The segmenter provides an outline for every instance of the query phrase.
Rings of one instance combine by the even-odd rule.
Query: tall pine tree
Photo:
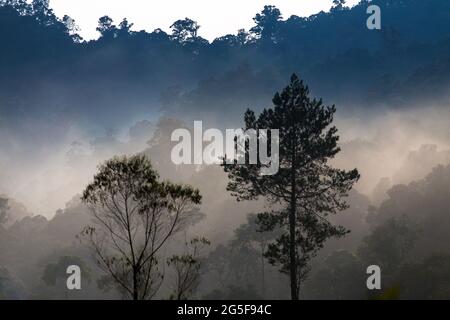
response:
[[[290,275],[291,299],[298,301],[301,281],[305,279],[308,271],[308,262],[317,252],[328,238],[344,236],[348,231],[342,227],[333,225],[326,219],[329,214],[334,214],[349,207],[345,199],[349,191],[360,176],[356,169],[349,171],[333,168],[328,162],[339,152],[337,130],[332,124],[336,109],[334,105],[330,107],[323,105],[322,100],[310,99],[308,87],[294,74],[291,78],[290,84],[280,94],[276,93],[273,99],[273,108],[265,109],[257,118],[253,111],[247,110],[245,114],[245,129],[279,129],[279,171],[273,175],[261,175],[262,163],[258,165],[231,163],[224,159],[223,166],[230,180],[227,188],[239,200],[254,200],[261,196],[272,204],[271,211],[259,214],[258,222],[262,230],[271,230],[279,226],[283,231],[276,241],[269,245],[266,255],[270,263],[281,266],[280,271]],[[248,142],[245,150],[249,151]]]

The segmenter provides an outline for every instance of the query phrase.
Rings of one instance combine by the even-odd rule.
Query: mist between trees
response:
[[[147,149],[136,155],[112,157],[98,168],[89,185],[50,220],[30,213],[16,201],[5,196],[1,199],[2,275],[2,293],[4,298],[124,298],[145,299],[318,298],[356,299],[379,298],[446,298],[442,283],[447,277],[447,241],[435,241],[447,237],[449,222],[446,215],[450,177],[450,167],[437,165],[449,162],[450,152],[438,150],[436,146],[424,146],[409,155],[400,170],[390,178],[381,179],[368,197],[351,187],[359,178],[358,171],[333,169],[342,159],[330,160],[340,153],[336,129],[333,125],[334,106],[324,106],[321,101],[311,98],[307,86],[294,74],[289,85],[274,96],[273,106],[257,114],[248,109],[243,115],[246,130],[274,126],[280,127],[280,171],[272,176],[259,175],[262,163],[245,165],[224,161],[223,165],[198,166],[174,164],[169,160],[173,144],[168,133],[184,125],[178,119],[161,119],[154,128]],[[366,266],[379,263],[383,271],[383,292],[371,292],[365,286]],[[66,264],[80,265],[83,276],[83,291],[68,291],[65,286]],[[289,172],[295,173],[298,206],[292,212],[292,195]],[[290,242],[294,242],[295,281],[290,282],[291,264]],[[77,153],[78,160],[90,161],[94,155]],[[295,237],[290,238],[290,224],[293,212]],[[352,153],[348,163],[359,163],[357,153]],[[418,181],[394,185],[392,181],[404,182],[414,178]],[[299,134],[297,143],[292,142],[293,131]],[[419,274],[419,278],[407,276],[411,270]],[[293,162],[293,149],[300,156]],[[342,143],[345,151],[349,143]],[[292,172],[293,163],[298,167]]]
[[[82,43],[71,19],[56,19],[45,1],[37,1],[31,6],[22,1],[0,1],[0,38],[13,47],[0,52],[3,73],[0,77],[1,134],[0,175],[0,298],[5,299],[258,299],[414,299],[449,299],[449,206],[450,164],[448,94],[448,1],[410,1],[406,7],[405,1],[375,1],[381,8],[386,29],[369,35],[364,23],[366,2],[350,9],[342,5],[309,18],[283,17],[277,9],[269,6],[256,16],[254,28],[206,42],[196,34],[200,23],[186,19],[174,23],[172,35],[156,30],[151,33],[134,31],[127,19],[118,25],[106,17],[99,20],[100,39]],[[263,177],[257,174],[262,166],[174,165],[170,159],[172,130],[184,128],[193,134],[191,122],[201,118],[208,127],[280,128],[280,170],[276,175]],[[365,268],[376,263],[382,270],[382,291],[367,291]],[[66,266],[74,264],[81,267],[83,290],[66,290]]]

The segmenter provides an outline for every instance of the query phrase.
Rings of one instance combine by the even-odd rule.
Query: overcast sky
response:
[[[104,15],[109,15],[117,23],[125,17],[134,24],[134,29],[152,31],[157,28],[168,31],[171,24],[178,19],[188,17],[198,22],[201,27],[199,34],[210,41],[219,36],[235,32],[240,28],[249,29],[253,24],[252,19],[256,13],[261,11],[265,4],[276,5],[281,11],[285,19],[294,14],[300,16],[308,16],[322,10],[327,11],[331,6],[333,0],[218,0],[161,0],[157,1],[151,0],[50,0],[50,4],[57,16],[69,15],[74,18],[81,29],[80,34],[87,39],[98,38],[96,30],[98,18]],[[355,5],[359,0],[347,0],[348,5]]]

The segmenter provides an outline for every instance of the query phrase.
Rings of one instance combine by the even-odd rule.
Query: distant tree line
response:
[[[308,83],[327,100],[343,105],[362,108],[382,102],[396,108],[434,96],[437,100],[446,98],[445,89],[448,82],[448,52],[445,40],[450,34],[448,22],[449,2],[444,0],[421,1],[379,0],[370,2],[381,6],[383,14],[383,28],[379,31],[368,30],[365,26],[367,0],[352,8],[346,7],[344,1],[337,1],[330,12],[323,12],[307,17],[283,17],[279,9],[273,6],[266,6],[254,18],[254,25],[247,30],[241,29],[234,34],[219,36],[210,43],[199,35],[201,23],[188,18],[178,20],[173,23],[169,32],[158,29],[151,32],[134,30],[132,22],[126,19],[116,23],[108,16],[100,17],[98,25],[99,39],[85,42],[79,37],[76,21],[67,16],[58,19],[46,0],[1,0],[0,5],[0,40],[6,44],[1,52],[0,96],[3,102],[2,112],[6,118],[17,116],[19,110],[25,110],[28,116],[38,116],[52,111],[63,117],[62,111],[80,118],[94,108],[106,116],[98,121],[109,123],[126,118],[125,105],[137,112],[144,112],[143,100],[147,105],[160,104],[167,113],[194,117],[205,112],[222,110],[231,106],[237,111],[249,105],[261,106],[294,70],[299,70]],[[24,78],[28,80],[26,86],[19,80]]]

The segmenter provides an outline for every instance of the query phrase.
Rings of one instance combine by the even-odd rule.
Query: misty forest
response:
[[[47,0],[0,0],[0,299],[294,299],[450,299],[450,55],[450,2],[446,0],[364,0],[351,8],[342,0],[335,0],[332,9],[308,17],[286,16],[275,6],[267,5],[254,15],[252,26],[209,41],[198,35],[202,22],[183,17],[173,23],[170,30],[138,31],[129,20],[114,21],[106,15],[98,18],[98,40],[83,40],[77,22],[69,16],[57,17]],[[191,133],[197,119],[207,128],[279,129],[279,170],[274,175],[260,175],[263,164],[250,165],[224,161],[217,164],[173,164],[171,132],[182,127]],[[368,5],[377,4],[382,12],[382,29],[369,30],[366,26]],[[81,290],[67,290],[67,266],[78,265],[81,271]],[[367,289],[367,268],[373,264],[381,268],[381,289]]]

